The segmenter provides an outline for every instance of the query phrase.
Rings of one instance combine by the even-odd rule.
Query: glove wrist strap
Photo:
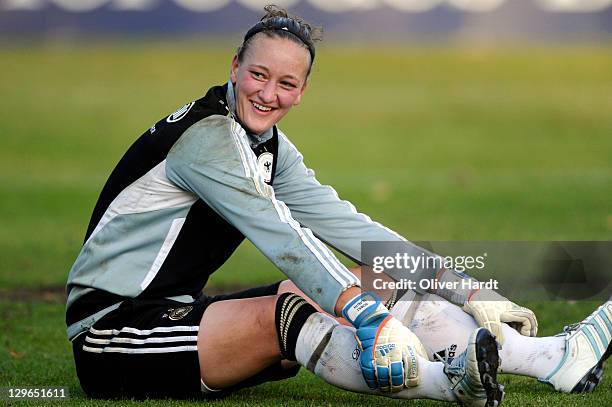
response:
[[[364,292],[357,295],[347,302],[342,311],[343,317],[348,320],[351,324],[357,328],[367,323],[376,317],[382,315],[386,316],[389,312],[382,304],[379,298],[376,294],[369,292]]]

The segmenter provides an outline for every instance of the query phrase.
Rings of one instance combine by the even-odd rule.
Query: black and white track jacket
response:
[[[331,313],[342,290],[359,284],[359,280],[344,267],[323,242],[359,262],[361,241],[397,241],[403,238],[355,210],[354,205],[340,199],[331,187],[321,185],[303,162],[303,157],[283,133],[275,127],[261,136],[248,135],[232,115],[234,100],[232,83],[210,89],[204,97],[188,104],[156,123],[129,148],[108,179],[95,206],[82,248],[69,274],[67,312],[68,336],[72,337],[86,329],[126,298],[170,298],[187,301],[199,295],[210,275],[222,265],[246,237],[290,279],[325,310]],[[250,270],[235,270],[246,274]]]

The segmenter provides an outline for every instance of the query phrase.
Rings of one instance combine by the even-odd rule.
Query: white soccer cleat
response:
[[[591,392],[597,387],[603,376],[603,365],[605,361],[612,353],[612,301],[607,301],[582,322],[565,327],[564,332],[556,336],[565,336],[565,352],[560,363],[547,377],[538,379],[541,382],[552,385],[558,391],[570,393],[586,393]]]
[[[498,344],[490,331],[484,328],[477,328],[470,336],[466,350],[459,356],[449,361],[436,356],[445,364],[444,371],[451,382],[453,392],[461,404],[468,406],[499,406],[504,396],[504,387],[497,382],[497,372],[500,362],[498,354]]]

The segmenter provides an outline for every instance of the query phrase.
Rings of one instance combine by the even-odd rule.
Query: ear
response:
[[[296,106],[300,104],[302,95],[303,95],[307,87],[308,81],[309,80],[306,80],[301,88],[298,96],[293,104],[293,106]]]
[[[239,65],[238,59],[238,55],[235,55],[232,61],[231,65],[230,78],[231,82],[235,84],[237,81],[237,73]]]

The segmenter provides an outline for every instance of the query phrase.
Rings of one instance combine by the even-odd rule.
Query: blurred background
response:
[[[329,184],[369,216],[415,241],[541,240],[611,240],[612,230],[612,0],[279,0],[275,1],[326,30],[303,102],[279,125],[300,149],[322,183]],[[67,384],[79,393],[63,328],[64,286],[67,273],[78,253],[93,206],[108,175],[130,144],[156,121],[227,80],[231,60],[244,32],[261,17],[265,0],[0,0],[0,384]],[[278,280],[283,276],[247,242],[212,279],[211,290],[229,290]],[[563,324],[581,320],[595,305],[534,304],[544,335],[560,331]],[[533,383],[516,379],[529,395]],[[612,389],[608,383],[606,399],[612,404]],[[597,393],[591,404],[603,405]],[[507,399],[523,406],[526,399]]]
[[[275,4],[289,8],[297,14],[323,25],[327,32],[357,41],[395,38],[403,42],[418,42],[424,40],[471,40],[488,41],[500,39],[565,41],[570,40],[607,40],[612,32],[612,0],[333,0],[278,0]],[[49,40],[55,39],[69,41],[85,37],[152,36],[161,37],[168,36],[181,37],[209,35],[235,36],[243,31],[252,23],[268,0],[1,0],[0,34],[12,38],[17,36]]]

